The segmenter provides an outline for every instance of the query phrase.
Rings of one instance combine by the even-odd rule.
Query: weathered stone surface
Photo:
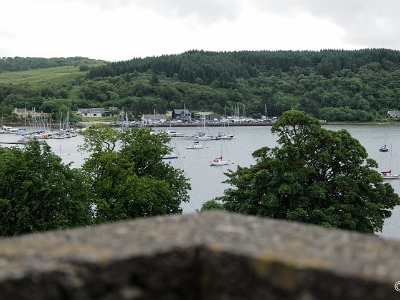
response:
[[[135,299],[298,299],[304,300],[325,299],[400,299],[400,293],[395,291],[394,284],[400,280],[400,243],[371,236],[280,221],[220,212],[202,213],[150,218],[66,231],[57,231],[11,238],[0,239],[0,300],[76,299],[88,300]]]

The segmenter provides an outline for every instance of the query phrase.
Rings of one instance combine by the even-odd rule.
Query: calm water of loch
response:
[[[226,178],[223,173],[229,169],[236,170],[237,165],[245,167],[254,163],[251,153],[264,146],[272,147],[276,145],[276,136],[271,134],[270,127],[266,126],[251,126],[226,128],[210,127],[209,132],[216,135],[220,130],[234,135],[234,139],[227,141],[202,141],[203,149],[186,149],[186,146],[193,144],[193,139],[189,137],[172,138],[171,145],[174,149],[174,153],[178,155],[177,159],[168,160],[173,166],[183,169],[192,186],[190,193],[190,202],[181,205],[185,213],[191,213],[199,209],[204,202],[218,196],[222,195],[224,190],[229,186],[221,182]],[[387,125],[327,125],[323,128],[334,130],[345,128],[365,147],[370,157],[376,160],[379,165],[379,171],[391,169],[395,173],[400,173],[400,127]],[[79,167],[83,162],[86,155],[77,151],[77,146],[83,142],[82,135],[68,139],[46,140],[55,153],[61,156],[64,162],[73,162],[72,167]],[[380,236],[400,240],[400,205],[393,210],[392,217],[386,220]],[[209,161],[221,155],[230,162],[227,166],[211,167]],[[194,127],[178,127],[173,129],[189,136],[201,129]],[[20,138],[13,134],[0,134],[0,142],[11,142],[16,141]],[[398,194],[400,194],[400,180],[389,180],[390,183]],[[391,149],[388,153],[379,152],[379,148],[385,144]],[[155,128],[155,130],[165,130],[165,128]]]

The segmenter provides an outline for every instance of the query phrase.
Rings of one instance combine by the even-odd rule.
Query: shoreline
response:
[[[274,124],[271,122],[265,123],[231,123],[228,125],[221,123],[206,123],[205,127],[217,127],[225,128],[241,126],[271,126]],[[204,127],[199,123],[179,123],[177,124],[144,124],[142,125],[146,127],[198,127]],[[122,125],[120,124],[109,124],[110,126],[114,126],[118,127]],[[143,126],[141,125],[130,125],[133,127],[138,127]]]
[[[206,127],[219,127],[224,128],[246,126],[272,126],[275,122],[235,122],[225,123],[220,122],[216,123],[206,123]],[[388,126],[400,126],[400,122],[331,122],[320,120],[320,125],[361,125],[359,126],[365,125]],[[152,127],[163,127],[161,128],[171,127],[175,128],[182,127],[205,127],[198,123],[181,123],[169,124],[167,120],[167,122],[163,124],[157,124],[129,125],[135,127],[139,126]],[[83,121],[74,124],[70,124],[70,128],[85,128],[90,126],[93,124],[107,124],[113,127],[122,127],[122,124],[114,122],[97,120],[95,121]],[[10,122],[10,123],[3,122],[3,126],[20,127],[25,127],[24,124]],[[53,125],[59,126],[57,123]],[[32,126],[25,126],[30,127]]]

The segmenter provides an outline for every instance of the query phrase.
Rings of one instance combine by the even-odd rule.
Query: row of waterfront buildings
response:
[[[189,123],[196,120],[200,121],[203,117],[210,120],[219,116],[218,114],[210,113],[200,113],[194,114],[194,120],[192,120],[191,113],[188,109],[184,108],[185,109],[174,109],[171,113],[172,119],[184,123],[188,122]],[[120,111],[117,107],[109,107],[108,111],[104,108],[79,108],[76,115],[87,117],[99,117],[108,116],[114,112],[115,112],[123,117],[124,113]],[[28,110],[25,108],[15,108],[13,113],[17,114],[20,118],[33,117],[48,117],[48,113],[39,112],[34,109]],[[165,114],[157,114],[143,114],[140,121],[147,123],[164,123],[167,119]]]
[[[171,114],[172,121],[173,120],[184,123],[199,122],[203,120],[208,120],[208,121],[224,119],[221,115],[210,112],[195,113],[193,120],[191,113],[188,109],[184,108],[182,109],[174,109]],[[109,116],[113,111],[118,112],[122,117],[123,115],[117,107],[109,107],[109,110],[107,111],[103,108],[78,108],[77,115],[88,117],[96,117]],[[25,108],[15,108],[13,112],[23,119],[29,116],[34,117],[46,117],[49,115],[48,113],[38,112],[34,109],[28,110]],[[140,121],[148,124],[163,123],[167,121],[166,115],[162,114],[154,114],[143,114]],[[395,118],[400,118],[400,111],[391,110],[387,112],[388,117]],[[236,117],[238,118],[231,118],[231,122],[243,120],[243,118]]]

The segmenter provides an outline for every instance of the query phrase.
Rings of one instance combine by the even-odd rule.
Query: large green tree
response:
[[[63,164],[60,157],[54,154],[46,143],[41,146],[37,140],[32,140],[22,149],[15,147],[0,147],[0,236],[10,236],[48,230],[72,228],[91,224],[92,213],[88,195],[88,190],[80,170],[70,168],[70,164]]]
[[[400,199],[390,184],[384,183],[380,173],[373,169],[378,167],[376,162],[369,158],[365,148],[345,130],[333,131],[322,128],[318,120],[298,111],[289,111],[284,113],[272,127],[272,132],[278,135],[278,146],[274,148],[265,147],[257,150],[252,154],[257,163],[253,166],[244,168],[239,166],[236,172],[230,171],[226,173],[229,178],[225,181],[235,187],[227,189],[221,198],[223,209],[234,212],[315,224],[327,227],[332,227],[370,233],[381,231],[384,223],[384,219],[391,216],[391,209],[400,204]]]
[[[100,223],[159,215],[182,213],[181,203],[189,200],[188,191],[190,187],[188,179],[183,176],[181,170],[173,168],[170,164],[163,161],[162,157],[171,151],[168,143],[171,139],[164,133],[152,133],[149,128],[124,128],[120,130],[100,125],[92,126],[84,132],[84,143],[80,149],[92,153],[82,167],[90,184],[95,208],[95,222]]]

